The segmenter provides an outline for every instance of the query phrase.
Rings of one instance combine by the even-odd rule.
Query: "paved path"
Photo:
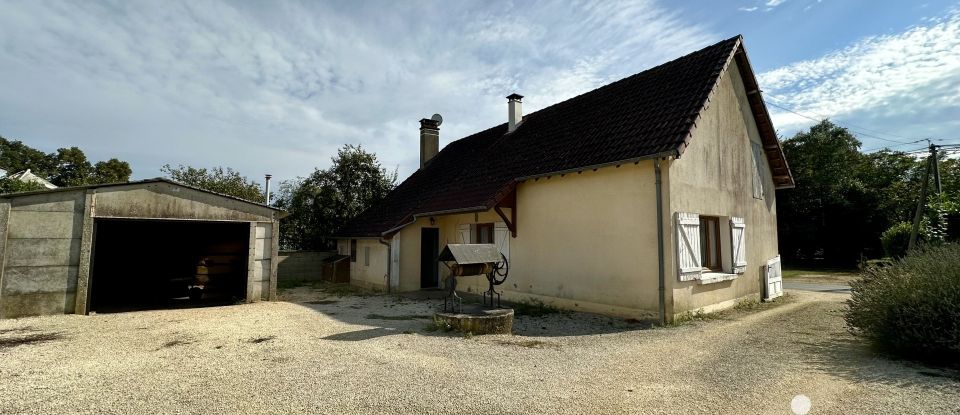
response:
[[[818,292],[846,293],[850,293],[850,288],[848,285],[840,284],[809,283],[807,282],[795,282],[787,280],[784,280],[784,289],[794,290]]]

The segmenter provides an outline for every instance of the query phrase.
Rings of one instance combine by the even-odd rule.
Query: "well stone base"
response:
[[[473,310],[466,310],[460,313],[450,313],[440,312],[436,313],[434,317],[435,323],[439,326],[444,327],[464,333],[469,333],[474,335],[493,334],[512,334],[512,330],[514,313],[513,309],[477,309]]]

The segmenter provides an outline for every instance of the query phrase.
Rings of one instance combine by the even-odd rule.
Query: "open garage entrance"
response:
[[[95,219],[91,274],[91,311],[106,312],[232,304],[246,299],[249,250],[250,224],[246,222],[204,222],[196,221]]]

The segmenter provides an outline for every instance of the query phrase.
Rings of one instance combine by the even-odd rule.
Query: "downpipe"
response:
[[[390,278],[392,269],[392,246],[390,242],[380,237],[377,241],[381,244],[385,245],[387,249],[387,271],[385,277],[386,292],[391,294],[391,289]]]
[[[661,162],[661,158],[654,159],[655,181],[656,205],[657,235],[658,263],[658,274],[659,318],[661,326],[666,324],[665,289],[665,266],[663,222],[662,195],[662,183]]]

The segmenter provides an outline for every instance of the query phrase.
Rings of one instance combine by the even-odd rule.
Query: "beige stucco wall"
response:
[[[507,301],[540,301],[561,308],[634,317],[650,317],[657,311],[657,265],[653,167],[651,160],[640,163],[532,180],[519,184],[517,191],[517,216],[518,236],[509,241],[510,273],[507,282],[499,287]],[[426,216],[401,229],[394,237],[400,239],[400,291],[420,290],[420,228],[431,226]],[[458,225],[462,224],[503,222],[494,211],[436,216],[433,227],[440,228],[441,249],[446,243],[459,243]],[[475,293],[487,290],[487,281],[480,276],[458,280],[460,290]],[[446,268],[440,264],[441,280],[447,273]],[[357,279],[358,273],[354,272],[351,279]]]
[[[698,122],[689,146],[679,159],[671,161],[665,172],[666,194],[669,205],[665,228],[666,244],[671,254],[667,256],[668,285],[672,291],[672,299],[668,295],[668,313],[678,314],[683,312],[704,308],[709,311],[734,305],[737,299],[759,298],[762,287],[762,268],[767,260],[777,255],[776,197],[768,165],[764,157],[765,180],[764,187],[765,199],[753,198],[753,179],[751,142],[761,143],[736,64],[732,63],[712,97],[708,108]],[[696,281],[681,282],[678,278],[676,250],[677,240],[675,212],[688,212],[727,218],[732,216],[743,217],[746,223],[746,247],[747,265],[745,273],[732,281],[701,285]],[[722,221],[721,228],[729,227],[728,222]]]
[[[351,283],[360,286],[377,290],[385,291],[387,282],[385,277],[387,274],[387,247],[374,239],[359,239],[357,245],[357,252],[356,261],[350,263],[351,275]],[[368,266],[365,261],[365,251],[367,248],[370,252],[370,261]],[[347,243],[346,255],[349,255],[349,243]]]

